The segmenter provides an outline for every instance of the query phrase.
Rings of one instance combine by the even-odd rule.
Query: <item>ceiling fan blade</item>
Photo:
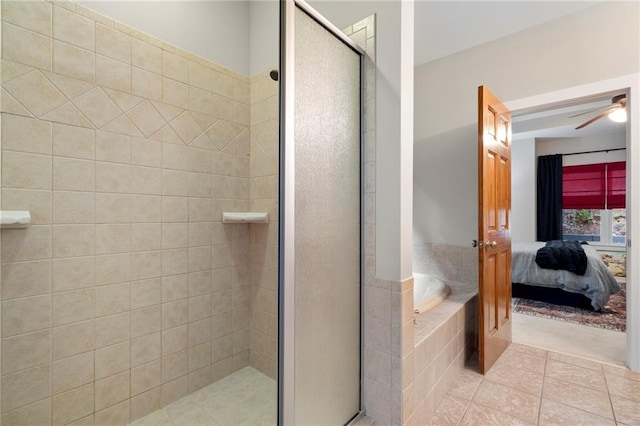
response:
[[[611,111],[607,111],[600,114],[599,114],[575,128],[576,130],[581,129],[594,122],[608,115]]]
[[[614,108],[618,108],[620,105],[617,103],[604,107],[602,107],[588,111],[577,114],[569,117],[569,118],[573,118],[588,114],[599,111],[602,111]]]

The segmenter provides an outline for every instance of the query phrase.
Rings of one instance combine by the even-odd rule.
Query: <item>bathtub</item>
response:
[[[443,281],[428,275],[416,273],[414,276],[414,313],[419,314],[427,311],[440,303],[448,296],[450,289]]]

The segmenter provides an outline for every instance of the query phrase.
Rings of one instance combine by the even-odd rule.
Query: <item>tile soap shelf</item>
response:
[[[31,220],[30,211],[14,211],[4,210],[0,212],[0,229],[25,228],[30,224]]]
[[[222,212],[222,223],[269,223],[268,213],[266,212]]]

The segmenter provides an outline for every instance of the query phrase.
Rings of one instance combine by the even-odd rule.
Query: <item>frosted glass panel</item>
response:
[[[295,15],[295,309],[295,424],[336,425],[348,422],[359,411],[360,361],[360,56],[298,8]]]

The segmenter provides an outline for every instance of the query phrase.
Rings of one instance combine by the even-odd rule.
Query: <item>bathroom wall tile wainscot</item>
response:
[[[276,370],[277,162],[277,84],[262,72],[251,79],[71,2],[2,1],[1,208],[8,210],[30,210],[33,224],[27,228],[1,231],[1,410],[2,424],[123,424],[134,420],[249,365],[273,378]],[[221,211],[247,211],[252,208],[270,212],[270,225],[221,224]]]

